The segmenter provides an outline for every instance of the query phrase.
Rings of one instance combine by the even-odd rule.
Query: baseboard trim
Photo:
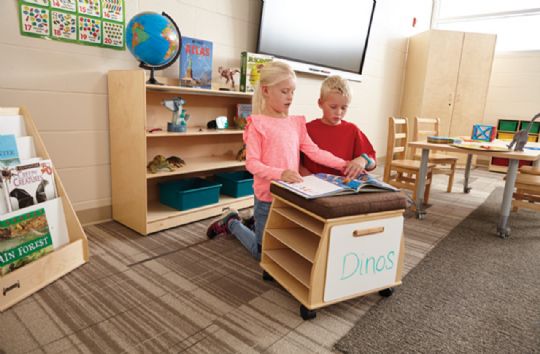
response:
[[[76,211],[77,216],[82,226],[87,226],[112,220],[112,206],[110,205],[101,207],[82,210]]]

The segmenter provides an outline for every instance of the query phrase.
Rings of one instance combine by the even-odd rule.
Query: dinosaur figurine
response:
[[[170,171],[174,171],[174,168],[163,155],[156,155],[150,163],[148,163],[147,167],[150,171],[152,173],[156,173],[160,170],[166,169]]]
[[[244,144],[242,148],[238,151],[236,156],[236,160],[241,161],[245,161],[246,159],[246,145]]]
[[[508,148],[511,149],[514,147],[514,151],[518,152],[522,152],[525,145],[527,144],[528,140],[528,135],[532,127],[535,120],[540,117],[540,113],[537,113],[532,119],[527,128],[522,129],[514,135],[512,140],[510,144],[507,145]]]
[[[185,165],[186,164],[184,160],[177,156],[171,156],[166,159],[169,164],[170,165],[175,168],[179,168]]]

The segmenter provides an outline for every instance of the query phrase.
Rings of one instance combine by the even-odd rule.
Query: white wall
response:
[[[16,1],[0,1],[0,106],[28,106],[76,210],[81,211],[111,206],[111,195],[106,76],[109,70],[135,68],[138,64],[128,51],[120,51],[32,38],[21,36],[19,32]],[[378,0],[364,71],[364,82],[352,83],[353,97],[348,118],[359,125],[370,138],[381,156],[385,154],[387,116],[399,112],[403,73],[406,53],[406,37],[428,28],[431,11],[431,0]],[[220,66],[239,66],[240,51],[255,51],[260,0],[126,0],[126,20],[142,11],[166,12],[175,19],[183,35],[209,40],[214,43],[214,69]],[[310,120],[320,115],[316,104],[321,78],[300,74],[295,102],[291,112],[306,115]],[[177,64],[163,71],[165,76],[178,76]],[[417,17],[416,29],[412,27],[412,17]]]
[[[535,114],[540,112],[540,51],[530,52],[496,53],[494,60],[492,72],[486,105],[484,123],[496,125],[498,119],[531,119]]]

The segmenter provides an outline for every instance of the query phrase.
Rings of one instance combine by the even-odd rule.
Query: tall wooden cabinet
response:
[[[482,123],[491,72],[496,40],[496,35],[437,30],[431,30],[411,37],[409,41],[404,90],[401,108],[401,114],[412,119],[416,116],[425,117],[439,117],[441,121],[440,134],[447,136],[471,135],[473,123]]]
[[[209,176],[219,171],[244,169],[245,163],[236,159],[236,154],[243,144],[242,130],[236,129],[219,130],[206,128],[207,122],[219,116],[234,117],[237,103],[250,103],[251,93],[232,92],[178,87],[178,80],[159,78],[165,85],[146,84],[146,76],[144,70],[119,70],[109,72],[108,78],[112,191],[112,205],[113,219],[144,235],[220,214],[227,207],[240,209],[253,205],[253,196],[235,198],[222,195],[218,203],[183,211],[176,210],[159,203],[158,183],[176,179],[199,176]],[[172,116],[171,112],[161,105],[162,100],[174,98],[180,96],[186,100],[185,108],[190,115],[187,132],[179,133],[168,133],[166,127]],[[147,171],[147,165],[158,153],[167,157],[173,155],[181,157],[187,164],[172,172],[160,172],[153,174]],[[162,131],[150,133],[152,128],[161,128]]]

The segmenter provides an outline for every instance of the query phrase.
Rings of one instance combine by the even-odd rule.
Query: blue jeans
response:
[[[229,227],[230,232],[234,235],[251,254],[255,259],[260,260],[261,256],[260,251],[264,229],[269,214],[271,203],[260,201],[256,198],[255,199],[254,208],[255,232],[254,232],[243,224],[240,220],[234,220],[230,222]]]

